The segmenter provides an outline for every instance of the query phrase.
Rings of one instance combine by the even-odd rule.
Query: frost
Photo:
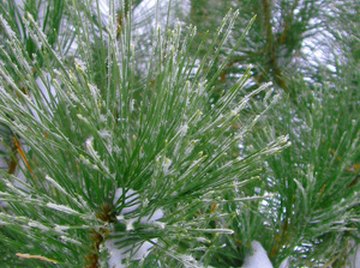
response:
[[[212,242],[210,240],[204,237],[197,237],[196,240],[197,242],[205,244],[209,244]]]
[[[46,226],[38,222],[33,221],[29,221],[28,223],[28,227],[29,225],[30,227],[39,229],[44,232],[50,231],[48,230],[50,229]]]
[[[90,138],[86,139],[85,144],[87,150],[90,151],[93,149],[92,146],[92,145],[94,138],[92,137],[88,137]]]
[[[28,190],[24,183],[20,183],[20,181],[23,182],[27,181],[26,180],[26,178],[22,171],[20,171],[17,175],[18,180],[16,180],[12,183],[8,181],[5,184],[6,186],[14,192],[24,197],[28,197]]]
[[[74,59],[76,68],[77,68],[82,71],[86,71],[87,69],[85,62],[84,62],[80,59],[78,58],[76,58]]]
[[[196,93],[200,96],[204,95],[204,93],[206,90],[206,88],[207,80],[201,80],[198,85],[197,90],[196,88]]]
[[[162,164],[163,173],[166,175],[169,173],[169,169],[172,163],[171,159],[167,158],[166,156]]]
[[[56,103],[57,102],[56,97],[56,92],[54,87],[51,82],[52,80],[51,76],[47,71],[42,79],[41,77],[36,78],[36,82],[40,90],[44,97],[44,100],[48,102],[49,103],[51,103],[51,98],[55,98]]]
[[[81,242],[80,242],[76,240],[63,235],[61,236],[60,237],[62,241],[78,245],[82,245]]]
[[[195,231],[200,231],[206,233],[215,233],[219,234],[230,235],[234,234],[234,231],[230,229],[222,228],[216,228],[212,229],[195,229]]]
[[[130,101],[130,105],[129,108],[130,112],[133,112],[134,111],[135,103],[135,99],[131,99]]]
[[[265,250],[262,246],[258,241],[252,241],[251,245],[252,247],[252,252],[248,255],[245,257],[244,264],[242,268],[273,268],[273,267],[269,259]]]
[[[104,171],[110,176],[112,176],[108,167],[104,161],[102,161],[98,153],[95,149],[93,145],[94,138],[92,136],[85,140],[85,147],[87,152],[95,162],[94,167],[96,169],[100,169],[101,167],[102,171]]]
[[[15,38],[16,38],[15,32],[13,31],[5,19],[4,19],[2,15],[0,13],[0,20],[1,24],[3,27],[6,33],[9,37],[10,39]]]
[[[69,226],[59,225],[55,224],[54,229],[54,231],[61,234],[65,234],[66,231],[70,229],[70,227]]]
[[[69,214],[73,214],[77,215],[80,214],[76,211],[66,206],[52,203],[48,202],[46,205],[47,207],[64,213]]]
[[[185,268],[200,268],[204,267],[203,264],[198,262],[194,257],[190,255],[185,255],[185,254],[180,256],[180,260],[182,261]]]
[[[164,222],[162,222],[156,221],[151,224],[161,229],[165,229],[166,225]]]
[[[179,129],[180,136],[184,137],[187,133],[189,128],[187,123],[186,123],[182,125],[181,125]]]
[[[87,124],[87,125],[91,125],[88,119],[82,115],[80,114],[76,114],[77,118]],[[76,96],[71,94],[70,93],[70,97],[72,96]]]
[[[50,176],[46,175],[45,178],[49,183],[50,183],[57,189],[61,192],[68,195],[68,194],[65,189],[52,178]]]
[[[95,101],[96,102],[97,102],[100,94],[100,91],[95,85],[88,83],[88,86],[91,94]]]

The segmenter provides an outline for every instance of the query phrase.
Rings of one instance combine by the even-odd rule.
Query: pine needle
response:
[[[56,260],[52,259],[42,256],[38,255],[32,255],[24,253],[16,253],[16,256],[22,259],[34,259],[46,262],[49,262],[55,264],[60,263]]]

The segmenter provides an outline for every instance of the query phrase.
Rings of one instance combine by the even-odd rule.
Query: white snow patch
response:
[[[136,191],[129,189],[118,188],[115,192],[113,203],[118,206],[124,206],[120,213],[120,214],[116,216],[119,222],[125,223],[127,231],[132,232],[136,231],[135,227],[132,223],[139,222],[145,225],[147,224],[154,225],[161,228],[165,228],[165,224],[158,221],[165,215],[161,209],[154,210],[156,211],[150,215],[145,216],[141,218],[137,217],[131,218],[126,218],[127,214],[134,212],[140,208],[139,195]],[[120,249],[116,244],[116,239],[109,239],[104,243],[109,253],[108,264],[110,268],[123,268],[128,267],[122,262],[126,259],[130,257],[131,260],[142,260],[149,254],[153,245],[157,243],[157,239],[151,239],[151,240],[136,244],[131,244]],[[122,198],[123,202],[119,202]]]
[[[4,158],[5,154],[6,156],[7,150],[3,144],[2,141],[2,137],[0,137],[0,169],[7,169],[8,167],[8,162],[7,164],[5,157]]]
[[[41,76],[37,77],[35,81],[37,85],[40,94],[42,98],[41,100],[42,104],[38,103],[36,103],[35,99],[32,95],[33,103],[41,110],[39,111],[43,110],[52,117],[54,108],[58,103],[57,97],[56,94],[56,90],[53,85],[51,75],[47,72]],[[33,115],[37,121],[41,121],[37,110],[33,108],[30,108]]]
[[[115,240],[111,239],[110,239],[105,242],[105,246],[107,249],[109,253],[109,258],[108,262],[109,268],[125,268],[125,265],[122,264],[122,260],[124,259],[124,250],[119,250],[115,244]]]
[[[354,251],[348,258],[348,262],[346,268],[360,268],[360,244],[359,244],[355,246]]]
[[[252,251],[251,255],[246,255],[244,263],[243,268],[273,268],[273,267],[269,259],[265,250],[262,246],[258,241],[252,241],[251,245],[252,247]]]
[[[137,201],[139,198],[139,194],[134,191],[135,190],[130,189],[125,192],[125,195],[123,192],[123,188],[118,188],[115,192],[113,203],[115,206],[121,198],[125,198],[124,202],[120,202],[119,206],[120,205],[124,205],[123,210],[122,208],[121,214],[124,215],[128,214],[137,210],[140,206],[139,202]]]
[[[284,259],[281,263],[279,267],[280,268],[289,268],[290,266],[290,260],[288,257]]]

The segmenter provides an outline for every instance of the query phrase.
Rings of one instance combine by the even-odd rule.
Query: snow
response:
[[[346,267],[344,268],[360,268],[360,246],[359,244],[355,246],[355,250],[354,251],[348,258],[348,263]],[[355,243],[354,241],[353,244]]]
[[[7,150],[4,145],[2,139],[1,135],[0,138],[0,169],[7,169],[8,166],[6,160],[4,156],[6,155]],[[2,134],[1,131],[0,133]]]
[[[280,268],[289,268],[290,266],[290,260],[288,257],[284,259],[281,263],[279,267]]]
[[[123,268],[126,266],[122,264],[122,260],[124,259],[124,254],[123,250],[119,250],[115,244],[115,240],[111,239],[108,239],[105,243],[105,247],[106,247],[109,253],[109,257],[108,262],[109,268]]]
[[[50,104],[54,105],[58,103],[56,95],[56,91],[54,87],[51,82],[52,82],[52,79],[50,73],[46,72],[42,76],[38,76],[35,81],[42,97],[42,104],[45,109],[46,109],[46,113],[52,116],[53,116],[53,111],[54,107],[51,107]],[[35,108],[31,108],[31,111],[33,115],[37,121],[41,121],[38,113]],[[34,99],[34,104],[36,104],[35,100]],[[55,102],[52,101],[55,100]]]
[[[162,210],[161,209],[157,209],[151,216],[146,216],[142,218],[141,218],[140,222],[143,224],[149,224],[160,223],[156,221],[161,220],[159,219],[163,218],[164,214]]]
[[[245,258],[243,268],[273,268],[273,266],[269,259],[265,250],[262,246],[258,241],[252,241],[251,245],[252,247],[252,252],[248,255]]]
[[[116,189],[113,201],[114,205],[123,206],[121,213],[116,217],[118,221],[126,224],[126,231],[131,232],[136,231],[133,223],[138,222],[147,225],[157,226],[161,228],[165,228],[165,224],[158,221],[165,215],[161,209],[154,210],[156,211],[150,215],[140,218],[139,217],[129,218],[130,214],[137,211],[140,207],[139,199],[140,195],[132,189],[127,189],[119,188]],[[142,260],[149,254],[153,245],[157,243],[157,239],[153,239],[141,243],[128,245],[120,249],[116,244],[116,239],[109,239],[104,243],[109,253],[108,264],[110,268],[123,268],[128,267],[122,262],[126,259],[130,257],[131,260]]]
[[[139,197],[139,193],[138,195],[134,190],[130,189],[125,192],[125,194],[123,194],[123,190],[122,188],[118,188],[115,192],[113,203],[114,204],[116,205],[119,201],[121,198],[125,198],[125,200],[124,202],[120,202],[120,204],[124,206],[121,212],[121,215],[125,215],[130,213],[133,212],[139,208],[140,204],[137,202],[136,202]]]

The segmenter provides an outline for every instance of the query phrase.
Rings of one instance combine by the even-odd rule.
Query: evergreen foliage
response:
[[[360,4],[322,1],[211,1],[158,1],[152,8],[149,1],[94,1],[84,0],[62,1],[31,0],[17,1],[8,0],[0,3],[0,261],[1,267],[239,267],[254,267],[248,264],[254,246],[269,257],[275,267],[346,267],[358,244],[360,215],[359,206],[360,145],[359,94],[359,37],[354,31],[359,25],[356,14]],[[317,53],[332,55],[325,59],[308,54],[315,41],[321,43]]]

